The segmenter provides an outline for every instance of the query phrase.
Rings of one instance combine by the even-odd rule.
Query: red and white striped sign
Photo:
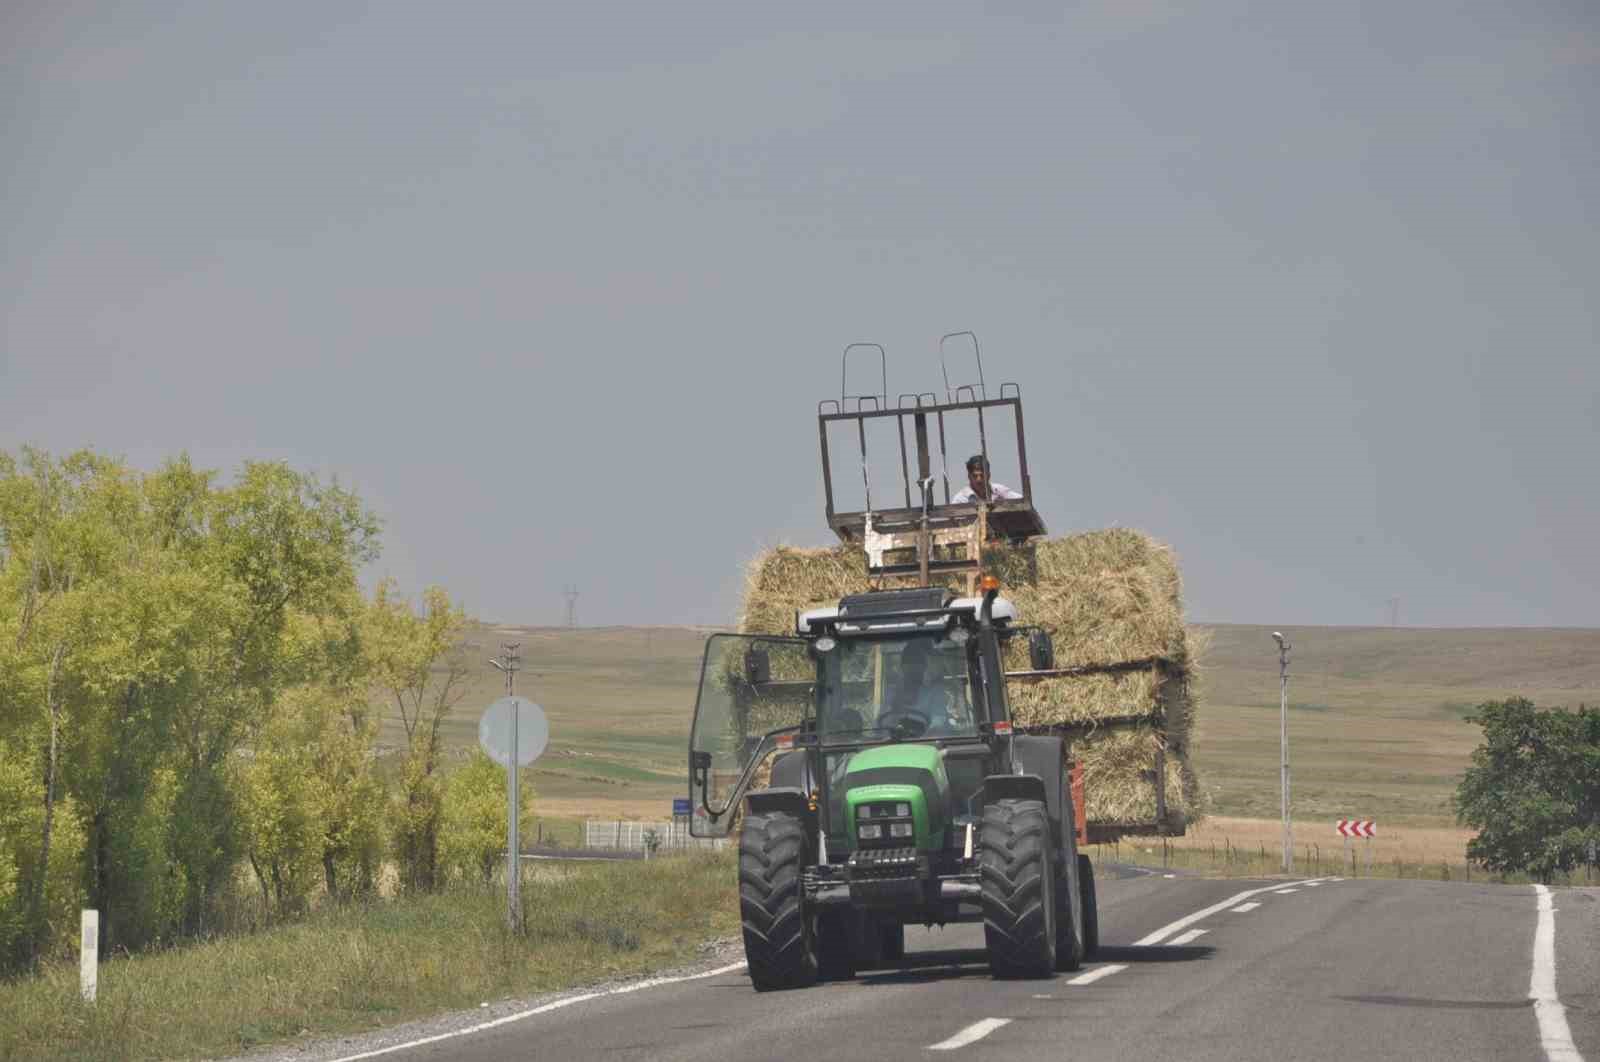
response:
[[[1372,838],[1376,833],[1376,823],[1372,820],[1339,820],[1336,824],[1336,831],[1340,836],[1349,837]]]

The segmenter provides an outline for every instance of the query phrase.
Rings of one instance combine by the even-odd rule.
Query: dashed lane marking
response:
[[[1088,985],[1126,969],[1126,964],[1112,964],[1089,971],[1067,981],[1067,985],[1078,986]]]
[[[986,1018],[966,1027],[944,1041],[932,1045],[927,1049],[941,1051],[954,1050],[979,1040],[1005,1025],[1010,1023],[1011,1019],[1001,1018]]]
[[[1237,906],[1231,909],[1233,913],[1247,913],[1256,909],[1262,905],[1258,902],[1248,902]]]
[[[1296,893],[1299,889],[1292,887],[1274,890],[1274,895],[1286,895]]]
[[[1182,946],[1190,943],[1209,932],[1207,929],[1192,929],[1172,939],[1169,943],[1172,946]]]
[[[1174,921],[1135,941],[1133,946],[1147,946],[1159,944],[1171,936],[1197,923],[1210,916],[1229,909],[1254,896],[1283,887],[1280,882],[1239,893],[1228,899]],[[1310,885],[1311,880],[1294,883]],[[1325,879],[1311,879],[1319,882]]]

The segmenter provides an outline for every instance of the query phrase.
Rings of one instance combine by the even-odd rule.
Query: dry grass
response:
[[[1376,817],[1382,826],[1448,827],[1454,822],[1450,799],[1482,731],[1465,718],[1476,703],[1521,694],[1543,705],[1600,704],[1600,630],[1352,628],[1301,628],[1287,631],[1295,646],[1291,670],[1289,723],[1295,819],[1323,831],[1340,817]],[[686,789],[685,755],[706,631],[683,628],[518,628],[504,632],[481,629],[472,637],[485,650],[504,637],[522,641],[528,670],[519,676],[518,691],[544,704],[552,726],[550,750],[531,770],[539,815],[569,818],[659,818]],[[1189,629],[1190,656],[1202,656],[1195,643],[1209,637],[1197,675],[1205,708],[1197,717],[1190,755],[1202,780],[1207,814],[1271,821],[1278,815],[1278,668],[1270,626],[1207,626]],[[463,751],[476,745],[478,713],[504,690],[500,674],[484,664],[445,738]],[[577,837],[575,825],[565,824],[563,839]]]
[[[1464,849],[1472,832],[1460,829],[1379,825],[1379,836],[1370,841],[1353,839],[1348,844],[1334,833],[1333,822],[1296,822],[1293,835],[1293,876],[1344,876],[1466,881],[1527,882],[1523,875],[1491,875],[1467,863]],[[1121,842],[1090,847],[1090,858],[1221,877],[1252,878],[1282,875],[1281,821],[1216,816],[1179,838],[1124,838]],[[1559,879],[1560,884],[1592,885],[1594,872],[1583,868]]]
[[[1352,841],[1364,861],[1369,847],[1373,862],[1392,862],[1396,857],[1411,863],[1465,863],[1465,844],[1473,835],[1472,831],[1461,828],[1388,826],[1379,821],[1377,838]],[[1173,847],[1197,849],[1226,844],[1235,847],[1258,849],[1264,846],[1269,853],[1281,853],[1281,821],[1216,816],[1192,828],[1184,837],[1170,839]],[[1343,852],[1343,840],[1336,834],[1333,820],[1291,823],[1297,858],[1307,846],[1312,846],[1313,859],[1319,851],[1325,862]]]
[[[1018,608],[1022,623],[1044,627],[1053,637],[1057,667],[1089,667],[1161,658],[1166,667],[1009,682],[1013,720],[1024,726],[1046,726],[1161,711],[1166,714],[1167,810],[1192,822],[1202,815],[1201,792],[1188,755],[1195,712],[1194,669],[1198,646],[1183,622],[1180,577],[1172,550],[1143,534],[1123,528],[1041,540],[1027,548],[996,546],[984,551],[984,570],[999,577],[1005,594]],[[746,633],[791,633],[797,611],[872,588],[862,550],[844,545],[823,549],[774,548],[754,558],[749,568],[739,629]],[[1077,741],[1071,754],[1085,766],[1089,815],[1098,822],[1154,818],[1156,793],[1148,779],[1155,766],[1158,735],[1150,729],[1099,734]],[[1007,646],[1004,660],[1009,671],[1029,668],[1026,644],[1018,637]]]

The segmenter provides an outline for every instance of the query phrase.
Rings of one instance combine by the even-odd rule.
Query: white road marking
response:
[[[1247,913],[1256,909],[1262,905],[1258,902],[1248,902],[1237,906],[1231,909],[1233,913]]]
[[[671,977],[653,978],[600,992],[588,993],[556,1000],[546,1004],[462,1029],[392,1045],[366,1052],[342,1057],[332,1062],[355,1062],[453,1038],[469,1035],[583,1002],[610,996],[626,994],[649,988],[718,976],[745,969],[746,964],[741,962],[694,974]]]
[[[1011,1019],[999,1018],[986,1018],[970,1025],[946,1040],[930,1046],[928,1050],[954,1050],[981,1039],[1000,1027],[1010,1023]]]
[[[1128,968],[1125,964],[1112,964],[1087,972],[1067,981],[1067,985],[1081,986],[1090,984]]]
[[[1192,929],[1172,939],[1169,944],[1173,946],[1181,946],[1192,942],[1209,931],[1206,929]]]
[[[1238,893],[1229,899],[1179,919],[1135,941],[1133,946],[1149,946],[1159,944],[1168,937],[1214,914],[1220,913],[1253,896],[1282,887],[1280,883]],[[1295,884],[1309,885],[1313,881],[1302,881]],[[1324,879],[1311,879],[1319,883]]]
[[[1312,888],[1317,887],[1325,883],[1320,881],[1313,881],[1304,883],[1304,887]]]
[[[1166,874],[1162,876],[1166,879],[1174,879],[1177,875],[1170,873]]]
[[[1292,887],[1274,890],[1274,895],[1286,895],[1296,893],[1299,889]]]
[[[1538,901],[1538,920],[1534,939],[1529,997],[1533,1000],[1543,1049],[1549,1062],[1584,1062],[1573,1041],[1563,1006],[1557,994],[1554,943],[1555,932],[1553,896],[1547,886],[1535,884]]]

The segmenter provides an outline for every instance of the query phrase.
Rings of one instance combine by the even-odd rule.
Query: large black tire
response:
[[[1097,904],[1092,864],[1086,854],[1078,854],[1079,887],[1082,898],[1083,946],[1083,957],[1091,960],[1096,957],[1099,947]]]
[[[980,886],[987,947],[992,973],[999,978],[1043,978],[1053,975],[1056,961],[1056,920],[1053,856],[1049,824],[1043,801],[1007,799],[985,806],[979,837]]]
[[[802,868],[808,844],[805,828],[797,817],[783,812],[770,812],[746,816],[740,836],[739,877],[742,927],[749,974],[756,990],[765,991],[804,987],[815,983],[818,976],[818,956],[812,916],[804,902]]]

